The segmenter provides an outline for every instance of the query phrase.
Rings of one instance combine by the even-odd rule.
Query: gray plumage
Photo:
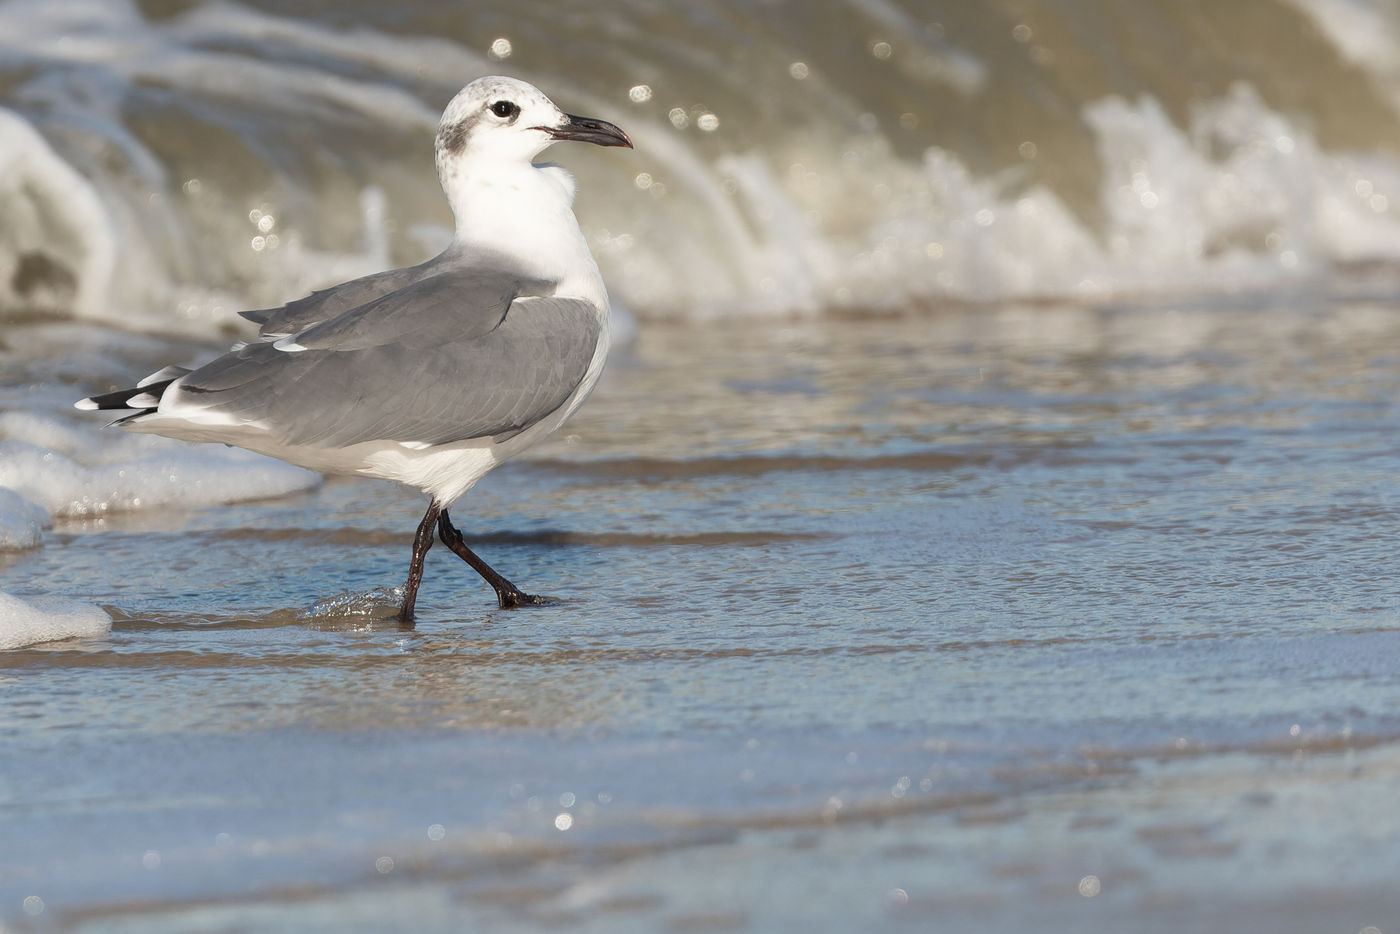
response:
[[[486,265],[460,268],[448,268],[315,325],[291,338],[302,351],[263,341],[246,345],[188,374],[180,385],[191,404],[266,425],[279,442],[290,445],[344,446],[376,440],[435,445],[488,437],[499,442],[539,421],[563,405],[581,384],[596,349],[602,326],[596,309],[585,301],[549,296],[539,284]],[[345,296],[336,293],[317,308],[316,315]],[[265,328],[285,319],[273,314]]]
[[[239,312],[241,316],[260,325],[260,334],[265,338],[290,335],[382,297],[432,274],[441,263],[443,256],[415,266],[378,272],[325,289],[314,291],[307,297],[287,303],[283,307]]]

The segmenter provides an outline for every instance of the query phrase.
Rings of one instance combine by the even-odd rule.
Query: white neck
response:
[[[455,246],[507,255],[519,263],[522,272],[557,282],[556,294],[587,300],[606,310],[607,298],[600,274],[572,212],[573,177],[557,166],[478,158],[462,160],[442,171],[442,184],[456,220]]]

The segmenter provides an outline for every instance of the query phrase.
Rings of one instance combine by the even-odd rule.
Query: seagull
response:
[[[239,313],[260,326],[259,335],[197,369],[169,365],[131,387],[75,402],[80,410],[134,410],[112,423],[132,431],[242,447],[320,472],[387,479],[428,493],[430,503],[416,532],[399,620],[412,622],[426,555],[436,536],[492,585],[501,608],[549,602],[523,592],[469,549],[447,510],[488,471],[552,433],[586,399],[602,372],[609,345],[609,302],[604,283],[572,211],[575,181],[562,167],[532,161],[551,143],[568,140],[632,148],[629,136],[613,123],[564,113],[538,88],[517,79],[492,75],[468,83],[445,108],[435,140],[436,168],[455,219],[455,237],[443,253],[417,266],[384,271],[325,289],[277,308]]]

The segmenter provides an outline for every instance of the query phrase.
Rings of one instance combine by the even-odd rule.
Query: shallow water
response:
[[[959,929],[1356,931],[1400,917],[1394,800],[1400,787],[1400,691],[1393,558],[1400,319],[1393,305],[1237,300],[1179,306],[949,308],[912,317],[644,329],[561,436],[483,481],[453,512],[475,548],[522,587],[557,598],[549,607],[497,611],[488,587],[443,548],[431,551],[415,629],[402,629],[353,596],[401,584],[422,500],[383,483],[334,480],[308,492],[227,506],[59,519],[40,549],[0,555],[0,590],[24,597],[62,593],[109,607],[111,636],[0,653],[0,916],[7,925],[89,930],[573,929],[598,931]],[[313,614],[314,603],[348,594],[361,615]],[[37,325],[22,338],[40,346],[57,334]]]

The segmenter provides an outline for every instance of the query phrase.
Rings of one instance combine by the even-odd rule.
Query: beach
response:
[[[790,8],[736,3],[708,29],[756,38],[742,67],[772,67],[789,85],[746,112],[720,66],[700,56],[658,71],[640,44],[645,25],[667,49],[695,24],[652,21],[626,4],[556,22],[532,6],[511,29],[503,5],[455,27],[410,3],[401,22],[368,3],[347,14],[198,3],[115,5],[81,44],[25,4],[0,4],[0,21],[25,25],[38,63],[0,88],[0,103],[41,137],[4,136],[43,177],[91,184],[43,217],[98,210],[106,225],[34,226],[71,265],[5,314],[0,344],[0,589],[14,604],[0,657],[0,914],[3,931],[1130,931],[1390,932],[1400,915],[1400,689],[1394,573],[1400,336],[1388,174],[1400,169],[1381,128],[1350,136],[1283,92],[1286,63],[1260,64],[1252,86],[1205,88],[1191,117],[1166,85],[1083,92],[1080,126],[1100,135],[1093,185],[1039,163],[1057,144],[1040,136],[1028,175],[1010,178],[970,142],[931,152],[918,106],[897,89],[921,80],[973,101],[1017,71],[993,50],[1070,65],[1107,47],[1066,45],[1048,11],[843,4],[861,59],[841,74],[823,38],[781,31]],[[580,179],[576,209],[615,299],[618,340],[598,389],[557,435],[484,478],[451,512],[473,549],[547,605],[501,610],[488,586],[443,548],[431,550],[413,626],[392,618],[424,496],[377,480],[324,477],[241,452],[107,430],[71,403],[171,363],[198,364],[253,331],[232,314],[428,254],[444,233],[430,160],[433,111],[470,63],[546,84],[572,64],[586,76],[560,103],[624,126],[638,154],[550,151]],[[314,87],[276,100],[231,96],[214,81],[295,73]],[[1316,48],[1350,49],[1290,3],[1252,4]],[[866,178],[891,190],[838,217],[826,199]],[[581,33],[572,63],[528,57],[570,22]],[[1162,26],[1163,35],[1225,35],[1233,24],[1203,14]],[[849,89],[816,124],[806,81]],[[299,150],[284,147],[296,117],[322,134]],[[120,87],[111,108],[60,89]],[[618,44],[636,53],[629,71],[599,65]],[[907,69],[884,84],[860,76],[891,62]],[[844,157],[803,144],[850,135]],[[892,110],[868,128],[866,102],[888,98]],[[207,123],[246,130],[236,152]],[[704,102],[689,91],[707,74],[721,90]],[[766,135],[768,107],[797,127]],[[1389,92],[1376,64],[1371,107]]]

